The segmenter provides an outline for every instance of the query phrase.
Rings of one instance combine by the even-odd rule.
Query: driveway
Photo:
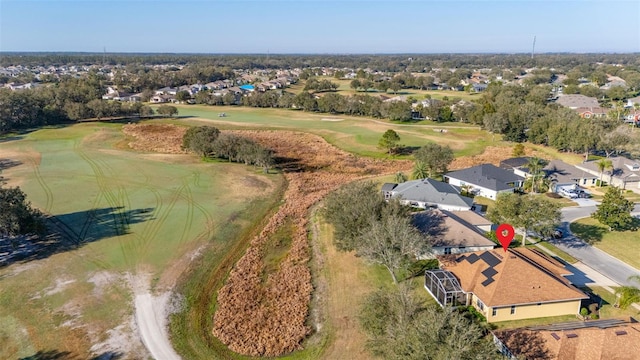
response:
[[[631,276],[636,275],[640,276],[640,270],[636,269],[612,256],[594,247],[589,245],[573,235],[570,231],[569,224],[574,221],[581,218],[590,216],[590,214],[596,210],[596,205],[587,205],[589,206],[568,207],[562,209],[562,229],[565,235],[563,238],[549,240],[556,246],[581,261],[585,265],[621,285],[637,285],[626,280]],[[632,215],[636,216],[640,216],[640,204],[636,204]]]
[[[586,207],[595,206],[599,204],[600,203],[596,201],[591,199],[585,198],[577,198],[571,200],[577,203],[579,207]]]

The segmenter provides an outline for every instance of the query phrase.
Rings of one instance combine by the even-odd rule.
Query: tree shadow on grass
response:
[[[594,225],[590,225],[578,223],[571,223],[570,228],[571,232],[578,238],[590,245],[602,241],[603,237],[608,231],[608,230],[600,226]]]
[[[22,164],[22,162],[17,160],[6,158],[0,158],[0,171],[13,167],[17,166]]]
[[[146,221],[152,220],[152,208],[128,210],[122,207],[94,209],[65,214],[49,216],[46,220],[48,233],[44,236],[21,236],[8,239],[0,239],[0,266],[5,266],[16,261],[28,261],[46,258],[57,253],[73,250],[92,242],[107,238],[128,234],[130,225]]]
[[[412,154],[420,148],[419,146],[401,146],[395,151],[394,155],[410,155]]]
[[[82,359],[82,358],[72,353],[67,351],[49,350],[40,351],[30,356],[21,358],[18,360],[78,360]],[[116,360],[122,358],[124,354],[117,352],[106,352],[99,355],[92,357],[91,360]]]

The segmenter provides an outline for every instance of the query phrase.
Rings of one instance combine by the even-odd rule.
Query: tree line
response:
[[[533,60],[529,54],[398,54],[378,55],[364,54],[342,55],[315,55],[255,54],[186,54],[102,53],[21,53],[3,52],[0,58],[0,66],[24,65],[31,66],[90,65],[94,64],[115,65],[182,65],[196,63],[206,65],[236,69],[248,69],[319,68],[326,67],[358,69],[367,68],[377,71],[398,72],[424,72],[434,68],[512,68],[551,67],[562,70],[569,70],[579,65],[602,64],[621,64],[638,69],[640,60],[636,54],[537,54]]]
[[[192,127],[188,129],[183,138],[183,149],[191,151],[205,158],[217,158],[239,163],[261,167],[267,173],[274,163],[273,152],[252,140],[232,133],[222,132],[217,128],[209,126],[202,126],[198,127]]]
[[[14,91],[7,89],[0,89],[0,134],[12,131],[48,125],[60,124],[70,121],[88,118],[101,118],[117,116],[150,116],[155,112],[147,105],[131,102],[105,101],[100,98],[106,92],[105,79],[96,75],[90,75],[84,78],[66,78],[55,84],[29,89]]]

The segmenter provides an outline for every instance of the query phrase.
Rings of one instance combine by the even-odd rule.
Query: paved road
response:
[[[565,237],[555,240],[550,240],[554,245],[578,259],[583,263],[609,278],[619,284],[628,285],[638,285],[632,284],[627,280],[630,275],[640,275],[640,270],[634,268],[604,252],[587,244],[570,233],[569,228],[569,224],[577,219],[590,216],[596,209],[596,205],[590,205],[586,206],[562,208],[562,226]],[[640,204],[637,203],[632,215],[636,216],[640,215]]]

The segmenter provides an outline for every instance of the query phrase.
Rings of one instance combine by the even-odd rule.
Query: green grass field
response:
[[[640,268],[640,239],[640,231],[625,231],[621,232],[615,231],[609,231],[607,227],[602,225],[596,220],[592,218],[585,218],[578,220],[570,225],[570,229],[576,236],[585,241],[617,258],[636,268]]]
[[[504,145],[499,140],[493,141],[491,135],[475,126],[456,123],[447,123],[443,124],[427,121],[406,124],[393,122],[387,120],[303,112],[294,110],[192,105],[182,105],[178,107],[181,122],[202,123],[204,119],[209,124],[222,128],[277,129],[309,132],[321,136],[331,143],[344,150],[364,156],[381,157],[388,156],[377,145],[383,133],[389,129],[394,129],[400,136],[402,145],[410,147],[419,147],[429,142],[452,146],[456,156],[473,155],[481,153],[487,145]],[[218,116],[222,111],[228,115],[223,118]],[[443,128],[447,132],[439,132]]]
[[[449,99],[458,98],[469,101],[480,98],[480,94],[462,91],[440,90],[401,89],[397,93],[394,93],[390,90],[386,93],[372,89],[366,92],[362,91],[356,92],[350,85],[352,81],[351,79],[337,79],[333,77],[325,76],[320,76],[318,80],[328,80],[339,85],[337,92],[342,95],[367,94],[365,95],[376,96],[382,95],[391,97],[403,95],[404,96],[411,97],[417,100],[424,100],[428,95],[435,99],[441,99],[447,96]],[[301,81],[290,88],[289,91],[298,94],[304,87],[304,81]]]
[[[281,175],[263,175],[262,171],[241,165],[218,163],[202,163],[192,155],[161,155],[122,150],[123,137],[117,124],[87,124],[57,129],[45,129],[26,134],[23,139],[0,142],[0,158],[16,159],[23,164],[2,171],[9,185],[20,185],[34,206],[54,216],[52,223],[62,230],[62,237],[52,242],[43,258],[14,264],[0,270],[0,358],[24,358],[42,350],[68,351],[79,358],[89,358],[89,347],[110,339],[109,331],[123,325],[125,333],[133,311],[130,275],[147,277],[151,286],[167,287],[180,276],[186,265],[179,262],[197,252],[222,253],[237,240],[237,235],[263,217],[276,200],[268,197],[283,184]]]

